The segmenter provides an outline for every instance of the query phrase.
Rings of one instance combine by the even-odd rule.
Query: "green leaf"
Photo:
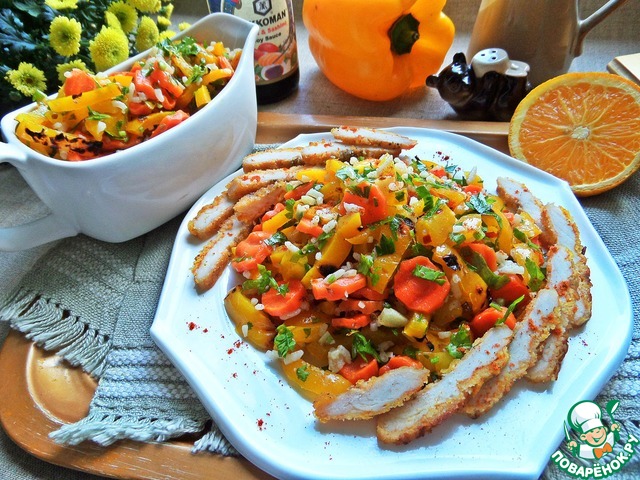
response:
[[[305,382],[307,379],[310,373],[308,370],[308,366],[307,365],[303,365],[303,366],[297,368],[296,371],[296,375],[301,381]]]
[[[274,348],[278,353],[279,357],[283,358],[287,356],[287,354],[293,351],[296,345],[293,333],[285,324],[282,324],[277,327],[276,331],[277,333],[274,339]]]
[[[265,240],[264,241],[265,244],[272,247],[283,244],[288,240],[286,236],[281,232],[277,232],[272,235],[272,236]]]
[[[371,279],[372,286],[374,285],[379,281],[379,276],[373,270],[374,262],[374,258],[372,255],[362,254],[357,267],[357,271]]]
[[[396,249],[395,248],[395,244],[392,239],[387,237],[382,233],[379,244],[375,248],[376,254],[379,256],[387,255],[395,253]]]
[[[415,276],[422,279],[435,282],[439,285],[442,285],[446,283],[446,276],[442,271],[434,269],[421,265],[416,265],[412,273]]]
[[[465,257],[469,259],[468,264],[475,272],[479,274],[488,287],[494,289],[498,289],[509,283],[509,276],[496,274],[491,271],[482,255],[481,255],[467,247],[462,252]]]
[[[381,361],[378,353],[371,343],[363,334],[356,331],[352,331],[350,335],[354,336],[353,337],[352,350],[352,358],[356,358],[359,354],[363,359],[367,360],[366,355],[370,355],[374,357],[377,361]]]
[[[472,196],[466,204],[481,214],[486,214],[493,213],[491,205],[496,202],[495,200],[487,197],[484,193],[481,192],[476,195]]]
[[[530,278],[528,285],[531,291],[536,292],[541,288],[543,284],[546,277],[544,273],[540,268],[534,261],[529,258],[525,259],[525,265],[526,269],[529,274]]]
[[[272,287],[277,289],[279,287],[276,281],[273,277],[271,273],[267,268],[262,265],[258,265],[258,270],[259,274],[257,278],[249,280],[247,280],[242,283],[242,287],[243,291],[256,290],[260,293],[265,293],[268,289]]]
[[[496,321],[495,325],[499,325],[504,323],[507,319],[514,311],[518,304],[524,299],[524,295],[523,295],[513,301],[506,310],[505,313],[502,318],[497,321]],[[495,307],[493,303],[492,302],[491,306]]]
[[[458,359],[463,357],[465,352],[472,346],[470,331],[468,325],[462,324],[456,332],[451,335],[449,343],[446,348],[447,352],[454,358]]]

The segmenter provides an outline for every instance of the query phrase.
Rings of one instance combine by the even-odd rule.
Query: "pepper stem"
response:
[[[398,18],[390,28],[388,34],[391,41],[391,51],[400,55],[410,53],[414,43],[418,40],[420,36],[418,30],[419,22],[413,15],[409,13]]]

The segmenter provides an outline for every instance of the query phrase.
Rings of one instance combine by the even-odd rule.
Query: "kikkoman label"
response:
[[[623,425],[615,420],[614,415],[619,405],[619,401],[611,400],[605,407],[609,421],[603,420],[603,411],[596,403],[589,401],[582,401],[573,405],[567,415],[567,420],[564,425],[565,433],[565,440],[564,449],[559,449],[552,454],[551,459],[560,469],[573,477],[582,479],[603,478],[611,476],[625,468],[635,454],[639,439],[625,429]]]
[[[297,48],[292,3],[285,0],[209,0],[209,7],[211,12],[220,11],[238,16],[259,26],[254,54],[255,74],[256,85],[262,85],[274,83],[294,73],[298,68]]]

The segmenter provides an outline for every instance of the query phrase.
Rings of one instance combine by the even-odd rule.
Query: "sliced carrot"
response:
[[[301,232],[312,236],[317,237],[323,233],[322,227],[316,224],[312,223],[311,219],[305,218],[303,217],[296,226],[295,229]]]
[[[359,329],[365,327],[371,322],[371,318],[367,315],[363,314],[353,316],[349,317],[336,317],[331,320],[331,326],[336,328]]]
[[[522,296],[525,298],[519,303],[520,307],[524,306],[530,302],[531,298],[530,290],[529,289],[521,276],[516,274],[508,274],[509,282],[500,288],[496,289],[490,289],[489,292],[493,300],[497,300],[502,299],[507,306]]]
[[[483,243],[479,242],[469,243],[468,246],[469,248],[483,257],[488,267],[492,272],[496,271],[498,266],[497,261],[497,256],[495,251],[489,246]]]
[[[174,113],[170,115],[165,116],[160,122],[156,128],[151,135],[151,139],[152,138],[172,128],[189,118],[189,114],[181,110],[179,110]]]
[[[263,242],[272,236],[269,232],[257,231],[250,233],[245,240],[243,240],[236,245],[235,257],[231,264],[236,271],[241,272],[252,270],[256,268],[260,264],[271,254],[273,249],[268,245]]]
[[[361,217],[362,224],[367,225],[382,220],[387,217],[387,203],[386,198],[382,191],[377,185],[366,182],[361,182],[357,187],[358,194],[350,190],[345,191],[343,198],[342,209],[346,211],[343,204],[353,204],[362,208]]]
[[[492,306],[475,315],[473,319],[470,321],[469,326],[476,338],[480,337],[496,324],[500,320],[503,318],[507,311],[507,307],[496,308]],[[512,329],[516,326],[516,319],[513,313],[510,313],[504,323]]]
[[[441,284],[436,281],[424,279],[413,274],[417,266],[422,266],[432,270],[441,271],[427,257],[421,256],[402,261],[399,266],[394,281],[394,291],[396,298],[411,310],[426,314],[430,314],[434,312],[443,305],[450,290],[450,283],[443,275],[440,280]]]
[[[284,295],[280,294],[276,289],[271,288],[264,293],[261,298],[261,302],[264,306],[264,310],[270,315],[278,317],[286,316],[291,314],[300,308],[306,296],[306,290],[303,284],[298,280],[293,279],[286,283],[288,288]],[[280,283],[282,286],[284,283]]]
[[[377,377],[379,369],[377,360],[374,358],[366,360],[359,356],[350,363],[344,365],[342,369],[338,373],[341,375],[353,384],[360,380],[366,380],[376,375]]]
[[[470,184],[472,185],[467,185],[462,188],[463,192],[464,192],[469,195],[476,195],[482,192],[484,188],[480,185],[474,184]]]
[[[388,362],[379,369],[379,375],[382,375],[390,370],[398,368],[407,366],[420,369],[424,368],[421,362],[406,355],[399,355],[391,357]]]
[[[90,74],[80,69],[75,68],[71,70],[66,78],[64,85],[64,92],[66,96],[79,95],[85,92],[93,90],[96,88],[96,83]]]
[[[372,301],[374,300],[352,299],[351,298],[346,300],[341,301],[338,307],[338,312],[355,312],[363,314],[368,316],[377,311],[381,311],[384,306],[384,302],[380,300]]]
[[[388,293],[384,292],[378,292],[374,290],[369,287],[365,287],[353,293],[351,296],[355,298],[361,298],[369,300],[377,300],[375,301],[383,300],[388,297]]]
[[[284,198],[289,199],[298,200],[304,195],[313,187],[314,183],[312,182],[308,182],[300,185],[289,191],[285,193]]]
[[[325,299],[331,301],[339,300],[347,298],[352,293],[366,286],[367,280],[364,275],[359,273],[354,276],[346,277],[342,277],[331,283],[326,282],[324,278],[315,279],[311,281],[313,297],[317,300],[321,300]]]

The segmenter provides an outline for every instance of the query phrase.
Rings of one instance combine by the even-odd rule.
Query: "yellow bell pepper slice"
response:
[[[311,280],[321,277],[320,267],[324,265],[330,265],[339,268],[344,262],[351,251],[352,245],[348,242],[346,238],[353,237],[358,231],[358,229],[361,225],[361,219],[358,211],[339,218],[335,232],[322,249],[320,258],[316,261],[312,268],[306,273],[302,280],[303,285],[309,289],[311,285]]]
[[[229,317],[235,324],[237,333],[255,347],[262,350],[267,350],[271,348],[275,334],[275,327],[268,315],[262,311],[257,310],[248,297],[243,294],[240,286],[236,286],[224,299],[224,306]]]
[[[207,86],[203,85],[196,90],[195,95],[196,106],[199,108],[207,104],[211,101],[211,96]]]
[[[230,78],[233,74],[233,70],[226,68],[221,68],[219,69],[215,69],[206,74],[202,78],[202,84],[205,85],[218,81],[218,80]]]
[[[122,94],[120,88],[116,83],[112,83],[105,86],[86,92],[85,92],[78,96],[69,96],[59,97],[47,103],[52,112],[66,112],[89,107],[104,100],[111,100]]]

